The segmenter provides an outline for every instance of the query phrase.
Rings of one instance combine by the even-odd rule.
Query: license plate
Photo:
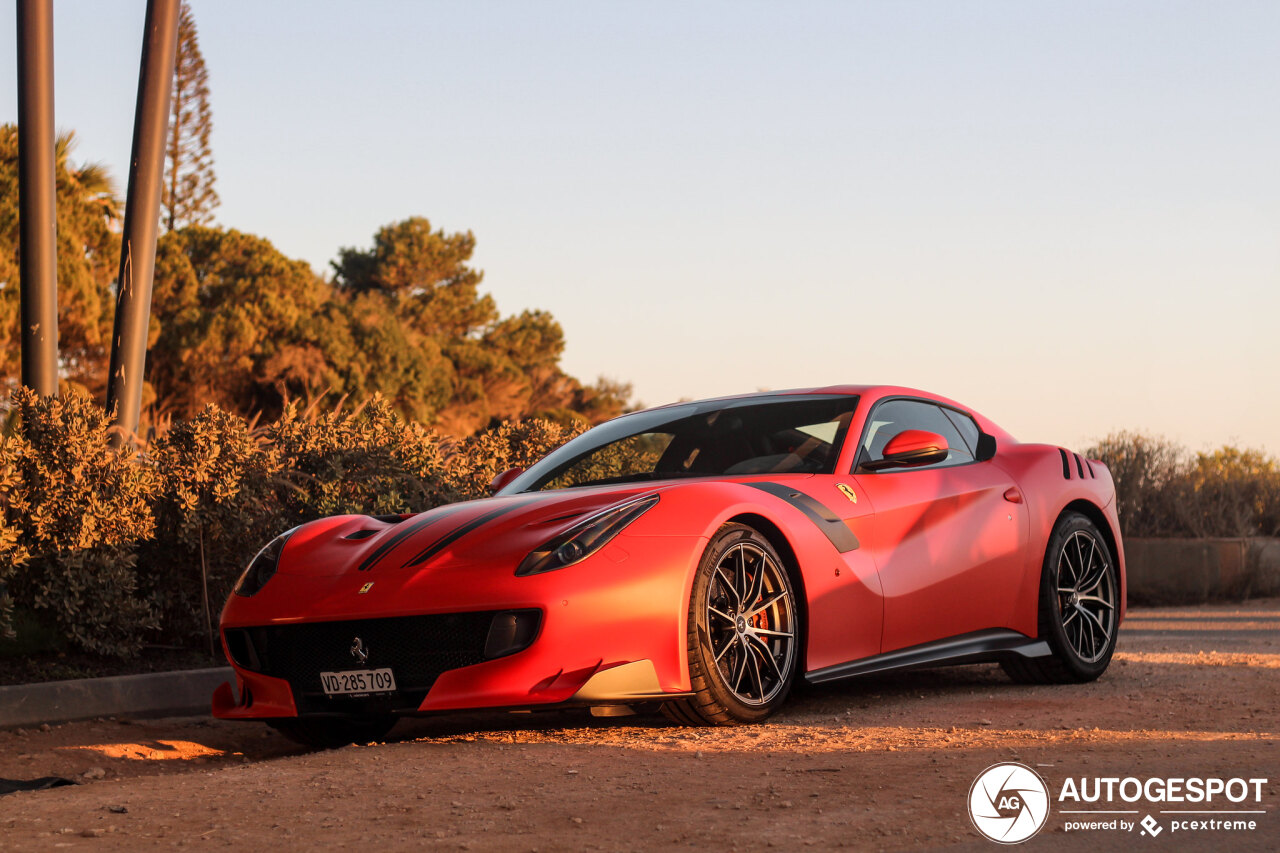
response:
[[[393,692],[397,689],[391,668],[334,672],[320,672],[324,692],[328,695],[364,695]]]

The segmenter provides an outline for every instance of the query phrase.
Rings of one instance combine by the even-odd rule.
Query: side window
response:
[[[971,416],[965,413],[952,409],[941,407],[941,411],[957,428],[963,436],[970,452],[976,454],[977,445],[981,430]]]
[[[939,406],[922,401],[902,399],[886,401],[875,408],[866,429],[859,456],[859,464],[866,461],[877,461],[883,458],[884,448],[893,437],[906,430],[913,429],[924,430],[938,434],[946,439],[949,449],[948,458],[925,468],[936,468],[967,464],[975,460],[969,444],[958,428]],[[976,445],[976,432],[973,439]]]

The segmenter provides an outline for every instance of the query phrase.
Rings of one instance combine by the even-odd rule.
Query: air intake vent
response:
[[[363,540],[375,535],[379,531],[373,530],[357,530],[342,538],[348,540]]]
[[[278,625],[225,630],[224,635],[235,662],[248,669],[289,681],[299,713],[354,713],[416,710],[438,676],[447,671],[482,662],[496,611],[477,612]],[[322,690],[319,672],[355,669],[361,665],[349,652],[356,637],[368,651],[369,667],[389,667],[394,671],[398,692],[390,697],[327,696]],[[530,642],[537,632],[537,619],[523,634]]]
[[[1062,462],[1062,467],[1064,479],[1071,479],[1071,473],[1069,460],[1067,452],[1065,449],[1059,448]]]
[[[1081,458],[1078,454],[1074,454],[1076,464],[1076,468],[1080,478],[1083,479],[1085,475],[1084,474],[1084,470]]]

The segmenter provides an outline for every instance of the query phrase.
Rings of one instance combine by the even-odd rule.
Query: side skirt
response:
[[[809,672],[804,676],[807,682],[815,684],[893,670],[989,662],[1012,656],[1031,658],[1047,657],[1051,654],[1048,644],[1011,630],[995,629],[975,632],[906,648]]]

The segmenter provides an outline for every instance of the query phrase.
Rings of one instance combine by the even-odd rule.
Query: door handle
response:
[[[1012,503],[1019,504],[1023,503],[1023,496],[1019,489],[1015,487],[1010,487],[1003,494],[1004,499]]]

